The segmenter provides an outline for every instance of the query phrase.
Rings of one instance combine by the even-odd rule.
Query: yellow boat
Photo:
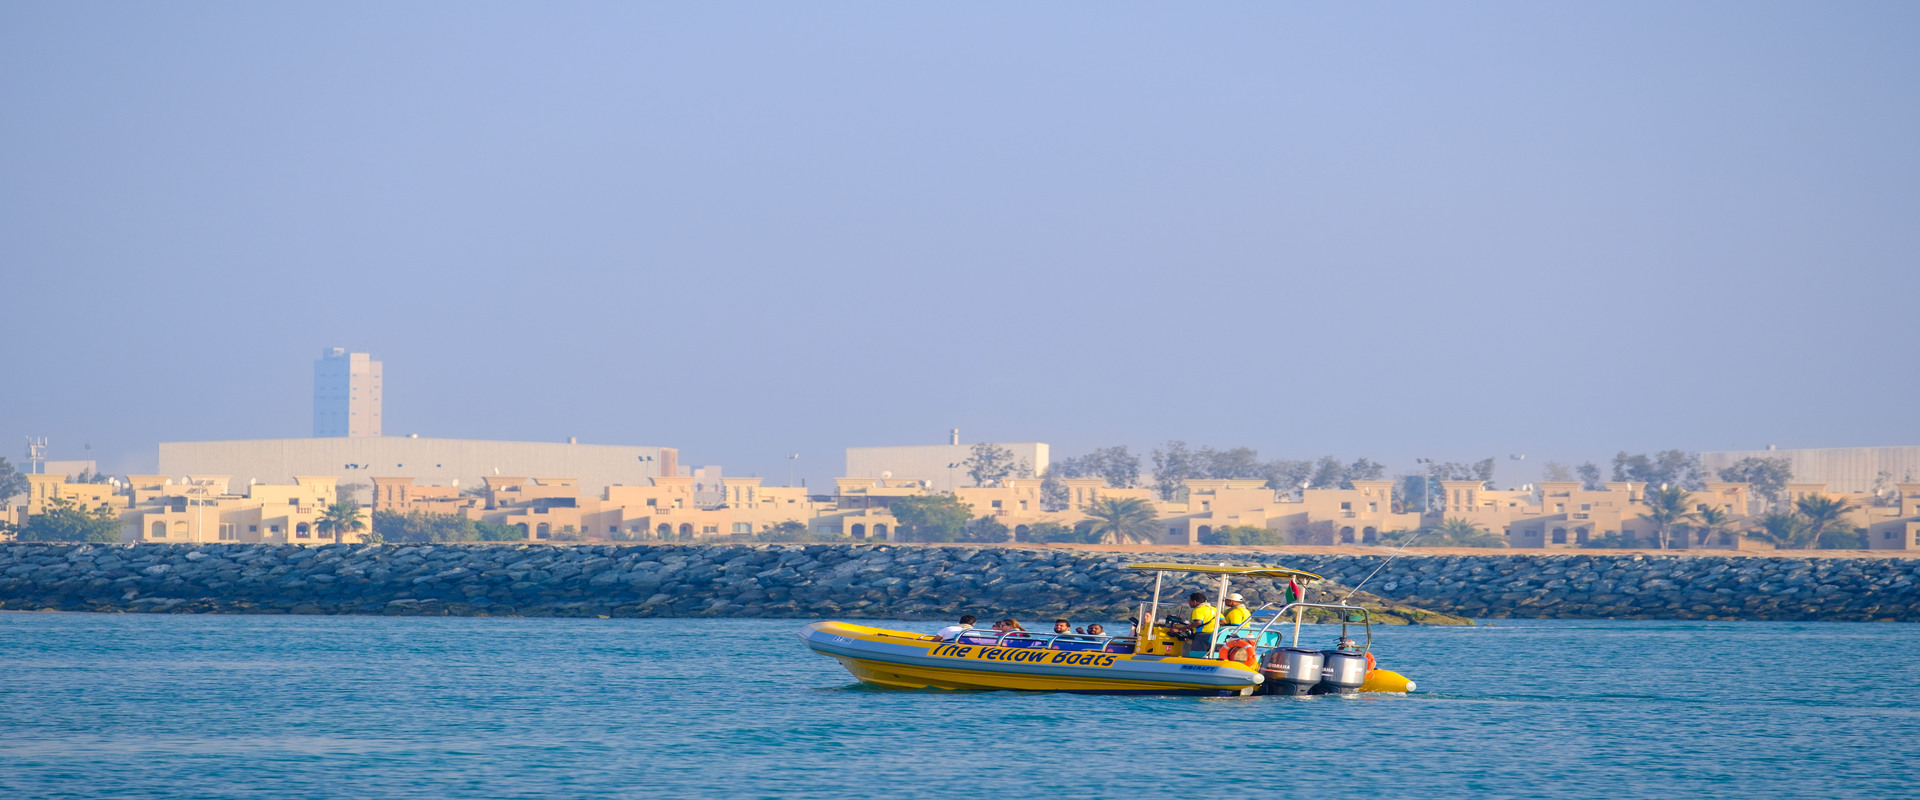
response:
[[[1222,622],[1211,641],[1197,648],[1174,626],[1177,615],[1156,624],[1166,573],[1198,573],[1220,576],[1215,609],[1229,591],[1229,577],[1284,579],[1308,584],[1322,576],[1283,567],[1236,567],[1143,562],[1129,568],[1156,572],[1153,598],[1141,604],[1135,632],[1122,636],[967,629],[948,641],[929,635],[830,621],[811,623],[798,634],[812,651],[837,659],[858,680],[877,685],[916,689],[1053,691],[1110,694],[1291,695],[1414,691],[1415,683],[1400,674],[1373,666],[1370,611],[1358,606],[1296,602],[1254,609],[1252,618],[1234,627]],[[1298,646],[1306,609],[1329,609],[1340,617],[1342,647],[1322,651]],[[1361,625],[1366,633],[1364,644],[1348,638],[1349,625]],[[1285,643],[1287,626],[1292,628],[1292,643]]]

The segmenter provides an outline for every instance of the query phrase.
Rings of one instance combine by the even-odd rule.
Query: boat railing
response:
[[[1342,639],[1346,638],[1347,626],[1356,621],[1365,627],[1367,639],[1365,649],[1371,649],[1371,612],[1366,608],[1339,603],[1320,603],[1292,602],[1278,608],[1255,635],[1263,638],[1276,622],[1284,621],[1291,611],[1293,626],[1292,646],[1298,646],[1301,626],[1305,609],[1314,608],[1341,611]],[[1255,615],[1274,604],[1268,602],[1252,613]],[[1354,621],[1349,614],[1343,612],[1359,612],[1360,619]],[[1251,615],[1249,621],[1240,627],[1245,628],[1255,621]]]
[[[1106,650],[1117,645],[1134,646],[1133,636],[1113,636],[1072,633],[1039,632],[1018,630],[1010,631],[968,630],[958,633],[951,642],[957,644],[1019,648],[1056,649],[1094,652]],[[1084,647],[1062,647],[1067,644],[1080,644]]]

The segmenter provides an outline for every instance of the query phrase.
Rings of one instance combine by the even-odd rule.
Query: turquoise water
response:
[[[803,650],[794,620],[703,621],[44,614],[0,613],[0,797],[880,797],[909,795],[992,798],[1066,794],[1091,797],[1213,796],[1188,779],[1227,768],[1242,776],[1224,790],[1258,796],[1280,792],[1367,797],[1910,797],[1920,792],[1920,629],[1912,625],[1506,621],[1490,627],[1386,629],[1377,644],[1382,663],[1417,678],[1423,690],[1410,697],[1174,698],[909,692],[859,688],[836,663]]]

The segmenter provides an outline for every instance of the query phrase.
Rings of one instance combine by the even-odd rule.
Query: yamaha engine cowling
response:
[[[1262,669],[1269,693],[1290,696],[1307,695],[1322,682],[1324,657],[1320,651],[1291,647],[1282,647],[1270,652]]]
[[[1322,651],[1323,661],[1320,683],[1311,691],[1315,694],[1325,694],[1330,693],[1349,694],[1357,692],[1364,683],[1367,669],[1366,656],[1362,653],[1340,650]]]

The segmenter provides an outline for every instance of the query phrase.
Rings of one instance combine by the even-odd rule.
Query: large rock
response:
[[[968,611],[984,616],[1125,616],[1152,590],[1149,576],[1126,568],[1133,558],[1113,553],[972,546],[758,545],[547,546],[543,545],[125,545],[0,543],[0,608],[135,611],[154,613],[266,613],[603,616],[829,616],[944,618]],[[1844,620],[1920,621],[1920,561],[1902,558],[1845,558],[1570,554],[1449,556],[1285,555],[1209,551],[1182,555],[1182,560],[1253,565],[1279,562],[1325,575],[1309,594],[1316,603],[1349,596],[1385,623],[1446,624],[1465,622],[1460,616]],[[1281,601],[1280,588],[1252,580],[1237,585],[1256,605]],[[1190,576],[1165,588],[1166,600],[1215,583]]]

